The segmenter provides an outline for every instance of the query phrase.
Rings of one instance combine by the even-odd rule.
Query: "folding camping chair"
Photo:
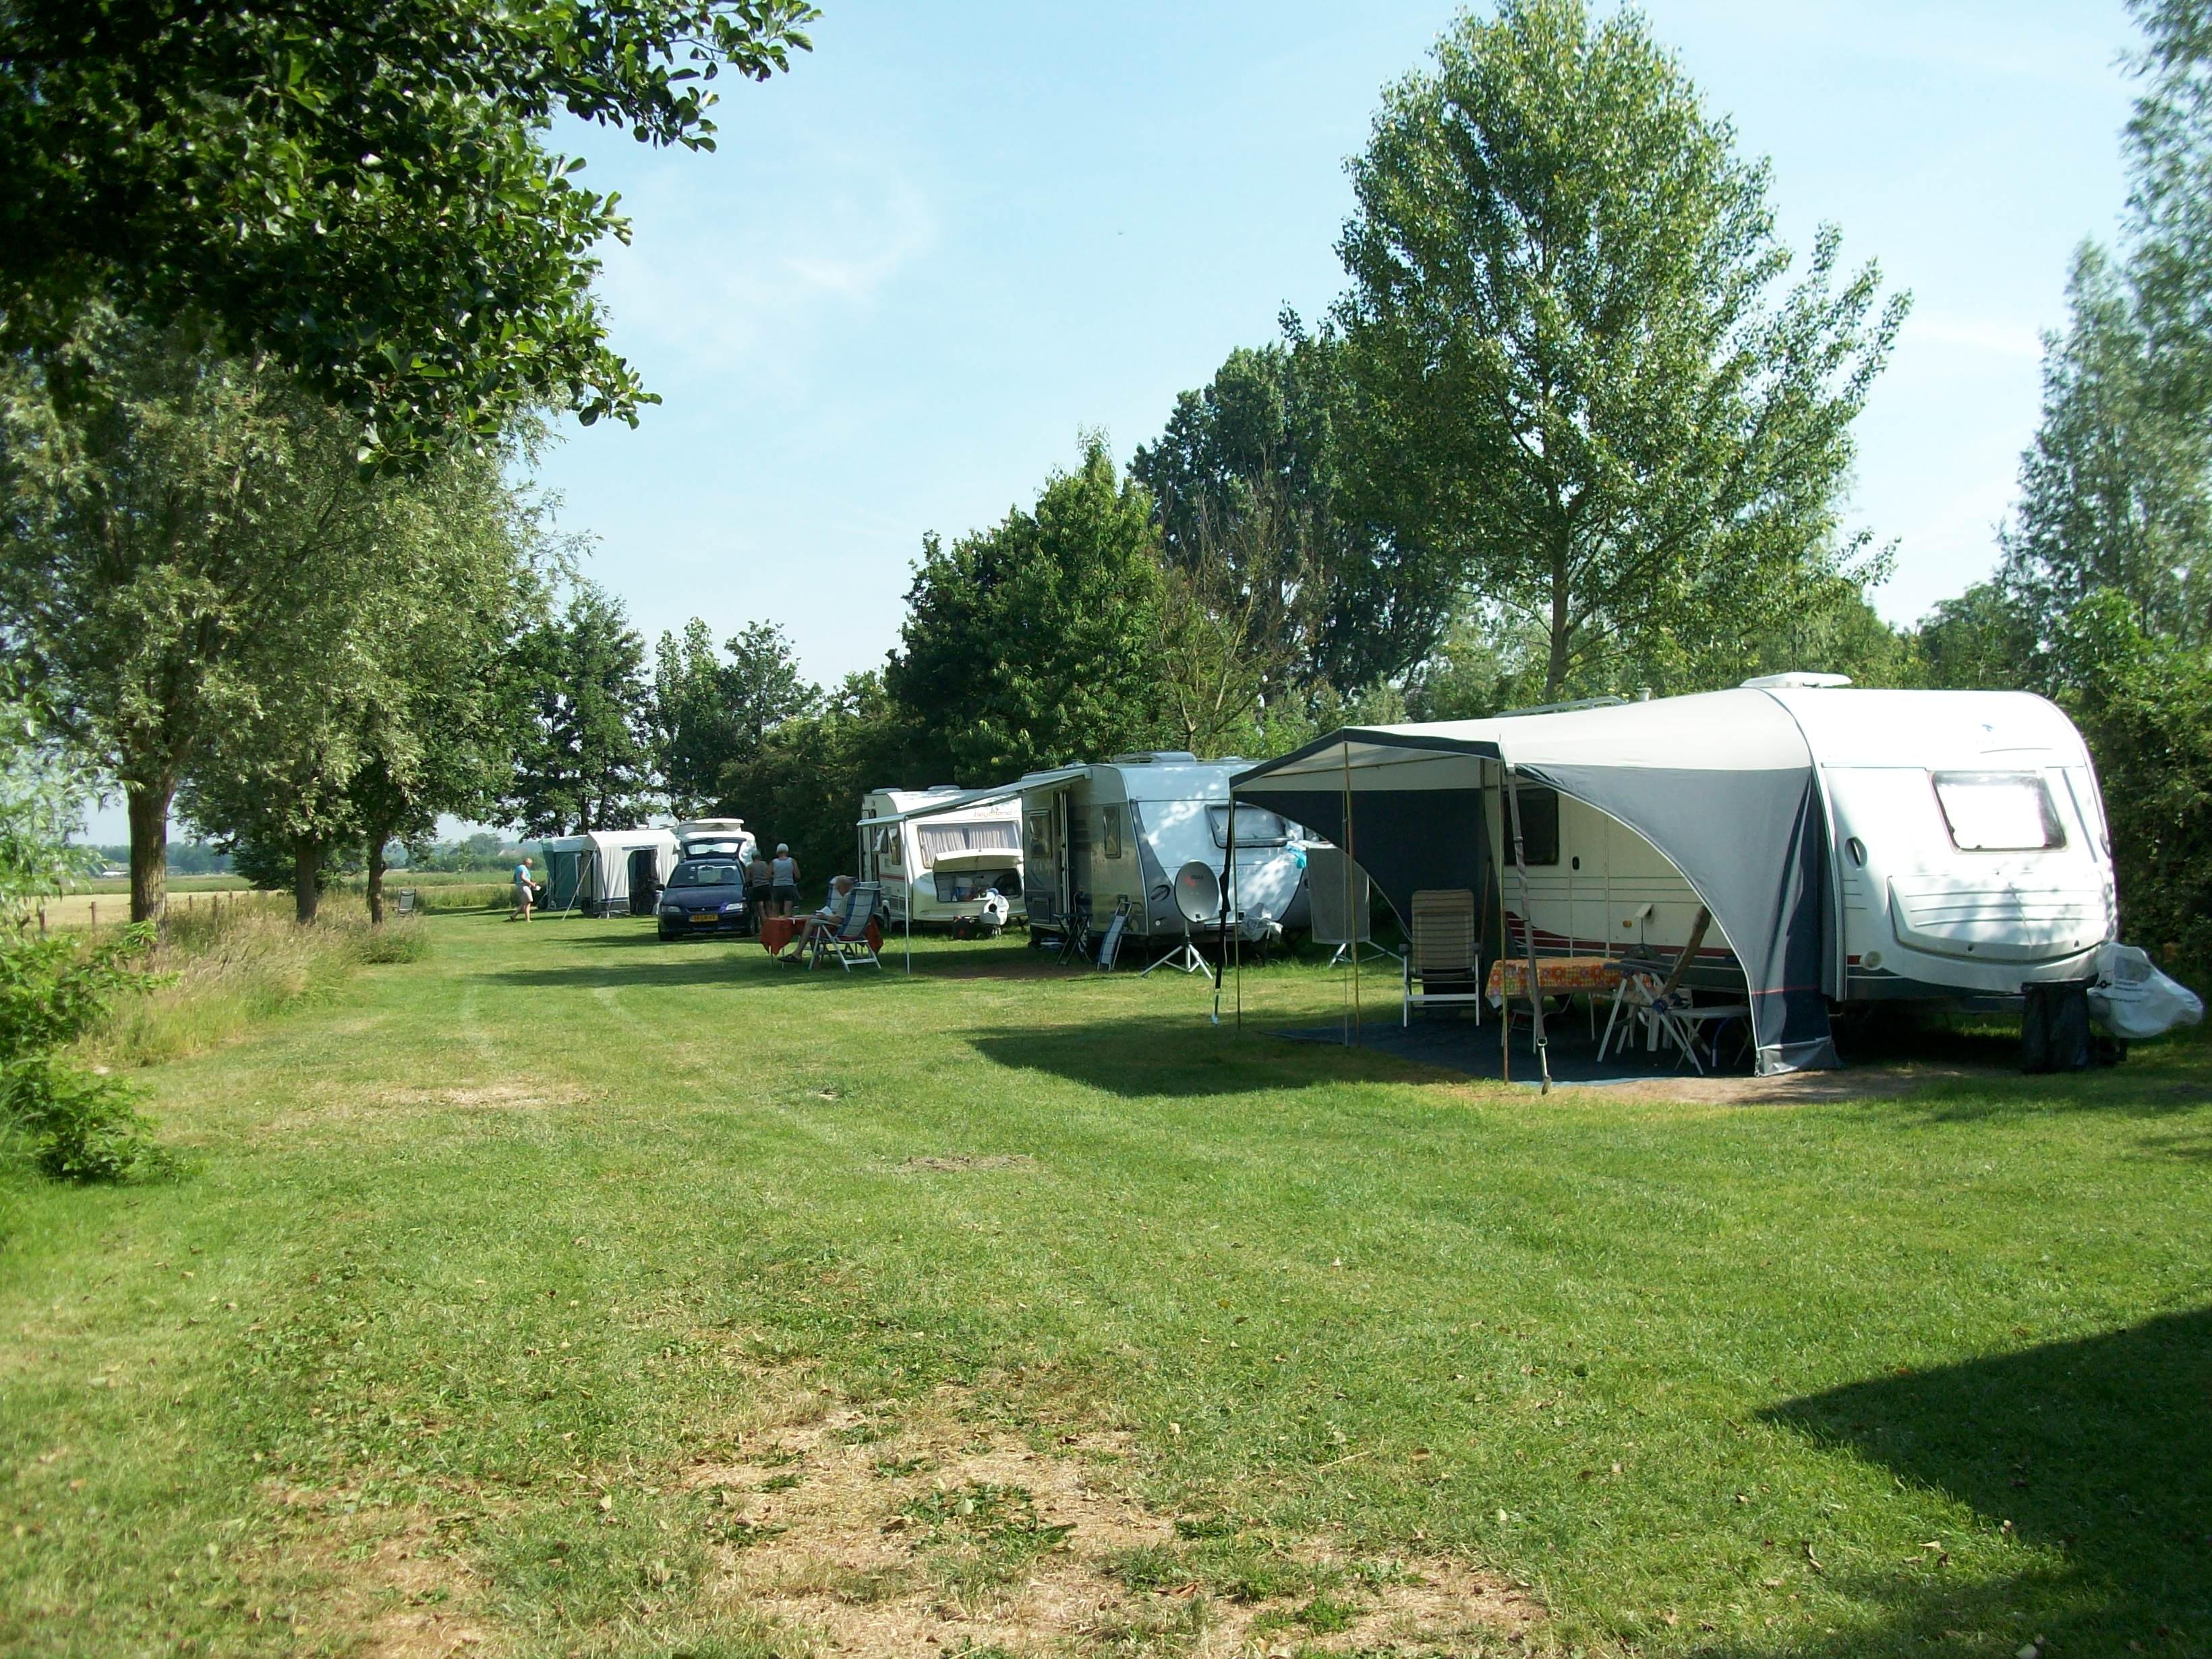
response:
[[[1088,959],[1091,952],[1091,934],[1090,926],[1090,899],[1088,894],[1078,893],[1064,919],[1056,960],[1064,966],[1071,962]]]
[[[1621,979],[1596,1056],[1601,1064],[1624,1012],[1630,1016],[1627,1024],[1619,1024],[1622,1048],[1626,1048],[1632,1030],[1641,1025],[1653,1050],[1662,1042],[1672,1044],[1701,1076],[1705,1069],[1698,1052],[1701,1028],[1749,1017],[1748,1004],[1697,1006],[1690,994],[1677,988],[1701,945],[1712,918],[1701,906],[1689,940],[1662,978],[1656,962],[1628,957],[1617,965]],[[1709,1056],[1718,1064],[1717,1044]]]
[[[851,903],[842,923],[834,934],[817,934],[809,945],[810,972],[825,956],[834,958],[848,972],[857,961],[882,969],[880,958],[867,938],[867,930],[880,902],[881,887],[878,882],[866,882],[854,886]]]
[[[1471,890],[1422,890],[1412,895],[1409,947],[1404,963],[1404,997],[1401,1024],[1409,1025],[1412,1008],[1433,1003],[1474,1005],[1480,1024],[1482,998],[1474,893]]]
[[[1124,938],[1131,908],[1131,900],[1127,895],[1117,899],[1114,910],[1098,945],[1095,957],[1096,965],[1101,971],[1111,971],[1115,965]]]

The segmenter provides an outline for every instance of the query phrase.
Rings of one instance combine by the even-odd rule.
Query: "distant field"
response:
[[[1346,1015],[1343,981],[1300,964],[1246,974],[1243,1028],[1212,1026],[1202,980],[1056,969],[1021,945],[916,942],[916,976],[791,969],[744,942],[660,946],[649,922],[434,918],[429,959],[375,969],[223,1048],[141,1074],[191,1171],[171,1185],[82,1191],[0,1178],[0,1653],[825,1656],[1656,1655],[1757,1659],[2211,1653],[2212,1044],[2165,1043],[2090,1076],[2022,1079],[1988,1045],[1790,1090],[1694,1084],[1534,1092],[1267,1034]],[[1395,1020],[1385,975],[1364,1015]]]
[[[426,894],[425,909],[498,908],[507,902],[509,886],[501,875],[475,872],[411,872],[395,871],[387,875],[386,887],[395,906],[399,888],[412,887]],[[58,929],[118,924],[128,921],[129,880],[122,878],[102,878],[83,884],[78,891],[45,901],[46,925]],[[290,893],[257,891],[244,878],[234,876],[173,877],[168,884],[172,903],[181,908],[210,902],[208,895],[240,895],[240,902],[292,903]],[[325,893],[325,903],[362,904],[365,878],[356,875],[334,881]]]

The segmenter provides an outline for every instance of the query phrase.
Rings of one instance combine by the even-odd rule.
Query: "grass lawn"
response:
[[[658,946],[645,923],[443,918],[429,961],[374,969],[224,1049],[144,1074],[184,1178],[114,1191],[0,1182],[0,1650],[46,1654],[362,1651],[795,1656],[811,1651],[1106,1654],[1395,1650],[1836,1656],[2212,1654],[2212,1048],[2168,1043],[2091,1078],[1951,1077],[1872,1098],[1757,1103],[1501,1088],[1260,1033],[1334,1014],[1338,981],[1305,967],[1248,975],[1245,1034],[1210,1027],[1199,981],[1066,975],[1007,945],[921,947],[915,978],[797,973],[743,944]]]

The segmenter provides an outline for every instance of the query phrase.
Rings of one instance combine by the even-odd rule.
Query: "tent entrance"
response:
[[[654,913],[660,890],[658,849],[648,847],[633,849],[629,855],[628,867],[630,915],[649,915]]]

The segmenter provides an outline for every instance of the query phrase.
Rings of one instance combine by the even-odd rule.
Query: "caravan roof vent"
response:
[[[946,783],[930,785],[924,793],[934,794],[942,793],[960,793],[960,786]]]
[[[1790,672],[1748,678],[1741,683],[1741,689],[1772,690],[1778,689],[1835,689],[1851,685],[1852,680],[1849,675],[1822,672]]]
[[[1164,763],[1196,764],[1197,757],[1191,751],[1144,751],[1115,755],[1111,759],[1111,763],[1118,765]]]

